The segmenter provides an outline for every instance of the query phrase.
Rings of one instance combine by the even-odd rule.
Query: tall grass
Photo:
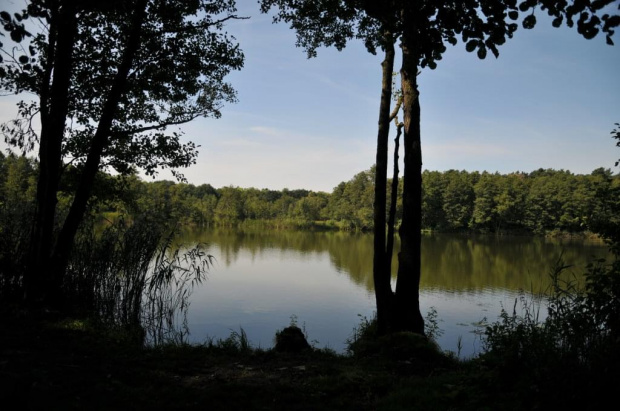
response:
[[[63,291],[70,310],[91,317],[104,326],[124,329],[129,332],[135,331],[137,337],[150,344],[174,342],[179,343],[184,342],[188,334],[186,319],[189,304],[188,300],[194,286],[204,281],[212,259],[199,245],[184,253],[172,247],[174,230],[161,223],[145,218],[135,218],[130,225],[120,218],[100,233],[91,225],[82,230],[77,238],[63,287]]]
[[[499,373],[501,378],[496,379],[511,387],[497,387],[498,391],[509,389],[517,394],[514,399],[514,407],[584,407],[591,410],[604,405],[604,398],[608,398],[618,387],[620,371],[620,265],[617,260],[610,264],[602,260],[595,261],[588,266],[585,275],[585,284],[561,275],[567,268],[560,259],[551,272],[551,286],[546,295],[547,315],[543,320],[539,314],[541,306],[536,300],[522,296],[520,313],[516,302],[511,313],[503,309],[498,321],[488,326],[483,339],[485,351],[482,357],[486,363]]]
[[[23,202],[18,205],[5,203],[0,202],[0,300],[5,304],[19,303],[22,299],[24,294],[23,285],[23,277],[25,273],[25,269],[28,256],[30,236],[34,212],[34,207],[32,202]]]

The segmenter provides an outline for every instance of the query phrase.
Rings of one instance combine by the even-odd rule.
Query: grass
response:
[[[15,317],[0,334],[0,403],[15,403],[26,409],[208,409],[212,410],[227,409],[267,410],[276,409],[299,410],[330,409],[370,410],[419,392],[409,390],[423,380],[426,386],[436,379],[428,379],[434,370],[422,370],[404,360],[376,357],[359,357],[338,355],[328,350],[311,349],[298,353],[286,353],[252,348],[243,331],[235,332],[226,340],[197,345],[173,344],[150,348],[135,344],[118,334],[103,332],[85,322],[73,320],[50,321]],[[441,385],[458,377],[458,365],[452,362],[451,367],[439,370]],[[441,386],[429,391],[433,396],[443,394]]]
[[[44,313],[38,317],[13,312],[0,314],[7,318],[0,333],[0,404],[17,404],[19,409],[100,409],[319,410],[516,410],[552,407],[559,395],[567,395],[565,390],[552,391],[545,388],[566,384],[572,388],[571,397],[559,400],[558,404],[577,403],[585,409],[592,409],[610,399],[614,393],[612,389],[578,390],[572,374],[564,370],[554,376],[545,363],[528,365],[528,370],[513,370],[501,352],[487,353],[476,359],[463,361],[441,352],[433,342],[410,332],[381,337],[375,341],[364,341],[372,330],[372,321],[363,319],[354,336],[351,353],[342,356],[326,349],[306,349],[297,353],[254,348],[243,330],[234,331],[224,340],[210,340],[201,345],[173,343],[147,347],[121,330],[102,329],[96,322],[53,318]],[[542,386],[538,374],[557,380],[554,384]],[[593,392],[597,392],[596,402],[587,396]],[[617,386],[615,382],[607,381],[606,388]]]

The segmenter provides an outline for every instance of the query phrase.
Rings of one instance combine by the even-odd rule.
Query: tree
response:
[[[446,178],[447,184],[443,194],[443,209],[446,221],[450,229],[459,230],[467,228],[471,220],[474,209],[474,186],[477,173],[470,173],[463,171],[450,170],[446,174]]]
[[[4,11],[0,15],[4,29],[12,41],[6,48],[1,44],[3,58],[0,62],[0,88],[11,93],[29,92],[38,96],[38,101],[18,104],[19,119],[1,128],[8,142],[25,150],[31,149],[38,138],[40,167],[37,191],[37,208],[32,245],[32,263],[25,281],[28,298],[37,302],[48,296],[58,296],[63,274],[76,231],[87,207],[93,180],[102,167],[111,167],[121,173],[128,172],[134,164],[152,175],[158,167],[176,168],[189,166],[195,161],[196,147],[193,143],[182,144],[179,132],[166,132],[169,127],[185,123],[201,116],[219,117],[222,103],[235,101],[234,89],[224,81],[225,75],[243,65],[243,56],[239,48],[223,30],[225,21],[236,18],[234,2],[197,0],[192,2],[160,0],[96,1],[79,0],[31,0],[26,9],[13,15]],[[55,241],[53,232],[59,179],[66,162],[74,163],[82,173],[69,212]],[[33,36],[24,24],[36,18],[45,29]],[[42,132],[37,136],[30,125],[37,114],[40,120]]]
[[[214,212],[215,214],[215,219],[219,224],[232,226],[238,223],[244,219],[243,210],[243,201],[241,189],[232,186],[228,187],[224,187],[219,190],[220,196]]]
[[[499,181],[502,177],[497,174],[491,174],[484,172],[474,187],[475,199],[472,220],[472,226],[497,231],[500,224],[497,214],[497,202],[500,190]]]
[[[437,171],[431,171],[425,170],[422,175],[423,187],[422,222],[423,227],[432,230],[445,228],[447,224],[445,214],[443,210],[443,200],[445,188],[445,179],[443,174]]]
[[[527,192],[527,188],[524,175],[519,173],[512,173],[500,180],[499,193],[496,202],[495,212],[498,218],[497,227],[497,232],[502,227],[513,228],[522,226],[525,213],[525,197]]]
[[[377,191],[375,197],[375,221],[385,221],[383,188],[386,164],[389,109],[385,104],[391,93],[391,87],[385,83],[386,69],[393,60],[390,55],[395,41],[400,40],[402,66],[400,71],[403,100],[404,168],[403,215],[400,229],[401,245],[396,292],[392,293],[390,283],[390,273],[385,271],[385,226],[375,224],[375,256],[374,271],[377,311],[380,333],[392,330],[409,330],[422,333],[424,328],[418,301],[420,274],[420,238],[422,202],[422,164],[419,93],[417,85],[418,71],[427,67],[433,70],[447,48],[446,43],[456,45],[460,35],[467,51],[476,51],[479,58],[484,59],[489,51],[498,56],[498,47],[515,33],[520,13],[528,13],[522,22],[523,28],[530,29],[536,25],[535,11],[538,7],[554,17],[553,25],[557,27],[564,21],[572,28],[577,17],[577,29],[586,39],[594,38],[602,29],[610,45],[615,26],[620,25],[620,16],[596,15],[614,0],[595,1],[577,0],[572,2],[549,0],[514,0],[425,1],[395,0],[317,0],[300,2],[293,0],[261,0],[262,10],[266,13],[272,6],[279,8],[275,21],[288,22],[297,34],[297,45],[305,48],[309,56],[315,56],[318,46],[334,46],[340,50],[353,38],[362,39],[373,54],[379,47],[385,52],[377,150]]]

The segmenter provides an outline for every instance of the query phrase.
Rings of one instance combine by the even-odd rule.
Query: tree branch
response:
[[[216,26],[224,23],[229,20],[246,20],[251,18],[249,17],[240,17],[236,15],[228,15],[227,17],[211,22],[206,22],[199,24],[194,25],[190,24],[181,28],[173,30],[162,30],[153,34],[157,35],[169,33],[181,33],[196,30],[205,30],[213,26]]]
[[[165,128],[169,126],[185,124],[185,123],[190,122],[199,117],[203,114],[193,114],[189,117],[181,120],[171,121],[167,121],[157,124],[149,126],[146,126],[126,131],[122,134],[130,135],[137,134],[148,131],[156,130],[160,130]]]
[[[401,96],[403,95],[399,96],[395,107],[389,117],[389,121],[396,120],[396,124],[398,128],[399,125],[397,117],[398,111],[399,111],[401,107],[403,102],[403,97]]]

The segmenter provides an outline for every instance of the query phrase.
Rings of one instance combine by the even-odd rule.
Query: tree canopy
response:
[[[18,103],[18,119],[0,128],[7,142],[28,152],[38,142],[40,163],[31,261],[25,280],[28,298],[36,304],[46,299],[45,294],[59,298],[60,287],[75,235],[84,216],[98,170],[107,165],[124,175],[136,166],[153,175],[159,167],[179,168],[192,165],[197,154],[194,143],[181,143],[180,133],[167,129],[202,116],[219,117],[221,104],[235,101],[234,89],[223,80],[226,74],[243,66],[243,55],[232,37],[223,30],[225,21],[236,18],[234,1],[215,1],[199,0],[186,2],[163,0],[100,1],[72,0],[30,0],[26,9],[12,15],[5,11],[0,13],[4,31],[11,38],[11,44],[0,44],[0,89],[6,92],[35,94],[39,101]],[[54,231],[60,177],[68,162],[78,169],[80,176],[69,211],[57,236]],[[36,115],[40,121],[40,134],[32,125]],[[44,279],[39,278],[44,270],[49,272]]]
[[[107,165],[122,173],[127,172],[131,166],[137,166],[152,175],[160,167],[185,167],[193,163],[197,154],[195,144],[180,142],[180,132],[166,129],[202,116],[219,118],[222,104],[236,101],[234,88],[223,79],[230,71],[240,69],[243,64],[243,54],[232,36],[223,31],[224,22],[235,17],[234,2],[175,2],[158,0],[146,2],[146,14],[141,28],[140,45],[137,49],[109,133],[109,141],[102,153],[102,165]],[[76,165],[84,163],[101,117],[103,108],[128,41],[130,18],[135,2],[98,3],[75,1],[76,31],[71,54],[72,62],[68,93],[67,129],[63,138],[62,157]],[[3,45],[0,72],[0,86],[5,92],[16,93],[27,92],[39,96],[39,101],[19,103],[19,118],[1,128],[8,143],[23,149],[31,149],[38,138],[32,125],[33,116],[40,114],[43,128],[50,109],[49,94],[55,68],[52,60],[58,40],[57,28],[60,10],[71,2],[35,1],[29,3],[27,8],[12,16],[6,11],[0,15],[5,30],[12,40]],[[44,27],[37,33],[30,33],[39,25]],[[56,3],[61,6],[56,10],[51,6]]]

